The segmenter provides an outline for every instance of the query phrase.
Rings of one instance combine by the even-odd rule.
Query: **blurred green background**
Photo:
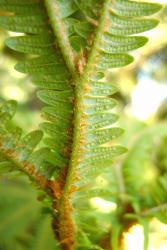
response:
[[[112,82],[117,84],[120,90],[116,97],[119,101],[119,113],[122,114],[118,123],[125,129],[125,134],[119,141],[129,148],[129,153],[123,157],[120,157],[115,164],[118,164],[125,167],[130,165],[137,177],[140,172],[142,180],[144,174],[143,185],[147,184],[148,188],[147,192],[152,192],[153,188],[152,184],[156,181],[157,175],[163,175],[162,181],[167,183],[167,179],[164,174],[167,169],[167,132],[160,133],[162,128],[161,125],[167,123],[167,7],[159,13],[160,22],[159,27],[147,33],[150,39],[147,45],[143,48],[135,52],[135,63],[124,68],[114,70],[108,75],[108,79]],[[55,244],[50,226],[50,218],[36,197],[38,193],[30,183],[28,179],[18,174],[11,173],[0,176],[0,250],[24,250],[28,249],[41,250],[46,249],[50,250],[55,249]],[[41,104],[37,99],[35,93],[36,91],[29,78],[23,74],[19,73],[14,70],[14,66],[18,59],[24,59],[25,55],[11,51],[4,44],[5,38],[9,35],[4,30],[0,30],[0,101],[14,99],[18,101],[18,111],[14,119],[16,124],[23,128],[24,131],[29,131],[37,128],[41,120],[40,113]],[[149,229],[150,231],[150,237],[149,250],[167,250],[167,225],[161,221],[167,222],[166,217],[160,221],[156,219],[152,219]],[[136,224],[125,236],[125,250],[143,250],[143,228]],[[94,208],[98,215],[109,217],[114,211],[117,205],[114,201],[107,201],[99,197],[94,197],[89,199],[90,207]],[[96,181],[96,186],[106,186],[111,184],[110,176],[100,176]],[[145,145],[149,143],[151,145],[149,154],[145,152]],[[133,159],[136,154],[139,157],[136,163]],[[147,137],[147,131],[151,131],[151,137]],[[167,196],[163,203],[167,205]],[[166,0],[162,2],[167,4]]]

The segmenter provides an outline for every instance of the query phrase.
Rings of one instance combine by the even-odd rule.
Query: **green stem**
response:
[[[108,5],[110,2],[110,0],[105,0],[104,5],[102,10],[102,14],[99,23],[99,25],[97,29],[95,38],[94,43],[90,52],[90,53],[86,67],[82,77],[75,87],[75,97],[74,118],[74,132],[73,137],[72,152],[71,157],[68,174],[66,183],[65,188],[67,191],[72,184],[73,182],[73,176],[80,161],[80,157],[83,150],[82,145],[83,147],[83,131],[85,119],[84,110],[84,102],[86,91],[85,89],[87,84],[89,81],[90,75],[92,72],[92,65],[94,65],[94,61],[98,53],[98,45],[101,39],[101,35],[102,35],[105,23],[108,10]]]
[[[80,162],[80,159],[84,149],[84,130],[85,122],[84,105],[84,101],[87,91],[86,87],[93,72],[93,70],[96,64],[95,63],[97,57],[99,53],[98,49],[101,41],[101,36],[104,31],[108,13],[110,0],[104,0],[104,2],[98,27],[97,28],[95,38],[88,59],[87,64],[83,73],[80,77],[78,73],[77,74],[74,61],[74,57],[68,37],[65,31],[64,25],[61,19],[59,9],[55,1],[51,0],[45,0],[45,3],[51,22],[57,41],[63,55],[64,59],[71,74],[73,82],[75,83],[74,92],[75,97],[74,112],[74,124],[72,150],[71,157],[68,168],[68,171],[64,188],[58,207],[59,215],[59,239],[62,243],[63,249],[66,249],[70,250],[74,249],[75,242],[75,237],[76,229],[73,220],[71,212],[72,209],[70,200],[73,190],[75,190],[75,178],[77,174],[77,168]]]
[[[106,20],[106,17],[108,12],[110,0],[105,0],[104,3],[101,17],[99,21],[99,25],[97,29],[96,34],[92,48],[89,55],[88,61],[83,74],[75,86],[74,92],[75,94],[74,120],[74,129],[72,149],[71,157],[68,169],[68,172],[65,185],[64,188],[63,194],[60,203],[60,208],[63,212],[64,208],[64,204],[66,203],[67,199],[70,199],[70,194],[71,196],[73,186],[75,182],[74,178],[77,174],[77,168],[80,162],[80,159],[82,154],[84,150],[84,138],[83,136],[85,120],[84,107],[84,100],[86,92],[86,86],[89,81],[90,76],[93,72],[92,73],[93,70],[94,62],[98,54],[98,46],[101,40],[101,36],[104,31],[105,24]]]
[[[118,190],[119,196],[120,202],[121,200],[122,206],[124,203],[124,205],[128,202],[126,190],[124,179],[124,177],[122,171],[122,165],[120,164],[116,164],[112,166],[114,167],[113,168],[114,170],[117,183]]]
[[[110,7],[109,5],[111,2],[111,0],[105,0],[103,5],[101,17],[98,25],[95,38],[90,52],[87,64],[85,70],[84,75],[88,77],[90,77],[90,74],[93,73],[94,66],[96,65],[96,57],[98,56],[99,52],[99,46],[101,42],[101,37],[107,27],[107,22],[109,7]]]
[[[57,39],[58,44],[60,48],[66,64],[73,78],[75,79],[77,75],[77,72],[75,66],[74,59],[74,55],[68,38],[65,26],[62,20],[60,15],[60,11],[56,0],[45,0],[45,5],[47,9],[47,10],[54,33]]]

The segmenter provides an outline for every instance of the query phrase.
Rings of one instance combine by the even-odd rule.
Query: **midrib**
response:
[[[90,51],[88,59],[87,64],[82,75],[79,74],[76,69],[76,65],[74,63],[74,57],[72,49],[69,41],[67,36],[64,31],[64,26],[58,11],[58,6],[56,5],[56,1],[49,0],[45,0],[45,4],[47,8],[49,17],[51,18],[51,24],[61,51],[67,66],[72,77],[74,88],[74,123],[72,141],[72,145],[71,156],[69,162],[68,169],[63,192],[62,191],[62,196],[59,202],[59,207],[60,217],[62,228],[60,231],[65,228],[70,231],[75,231],[75,225],[71,225],[73,223],[72,218],[65,218],[65,216],[71,216],[71,203],[70,201],[71,195],[75,190],[75,179],[77,175],[77,168],[80,163],[81,156],[84,152],[83,145],[84,147],[84,132],[86,119],[84,112],[84,100],[87,93],[87,86],[89,83],[89,79],[93,76],[93,72],[95,64],[94,62],[98,54],[98,46],[101,39],[101,35],[104,31],[110,0],[105,0],[101,13],[101,15],[97,29],[92,47]],[[73,246],[68,246],[68,249],[73,249]],[[67,236],[64,234],[61,240]],[[67,226],[68,221],[70,225]],[[59,232],[63,234],[65,232]],[[75,242],[71,242],[72,245]],[[57,15],[54,14],[57,13]],[[75,232],[72,233],[75,234]]]

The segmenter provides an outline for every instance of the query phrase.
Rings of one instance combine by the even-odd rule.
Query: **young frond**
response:
[[[5,159],[29,174],[33,178],[51,195],[53,202],[53,209],[57,215],[53,222],[53,228],[56,236],[64,249],[71,250],[77,247],[75,235],[78,230],[74,221],[75,217],[73,212],[73,193],[78,193],[91,182],[91,173],[89,176],[89,169],[100,174],[104,167],[112,166],[113,158],[125,152],[125,148],[115,143],[116,139],[123,133],[123,129],[113,125],[118,119],[118,115],[110,111],[118,104],[111,96],[116,93],[117,89],[114,85],[106,80],[106,72],[114,68],[125,66],[133,62],[134,58],[128,52],[142,47],[148,40],[143,36],[135,35],[151,29],[157,25],[159,21],[146,17],[155,13],[162,7],[158,4],[154,4],[123,0],[91,0],[87,1],[83,0],[0,0],[0,25],[7,30],[21,33],[21,36],[11,37],[6,40],[6,45],[16,51],[27,54],[29,59],[20,62],[14,67],[20,72],[29,74],[32,80],[38,89],[37,96],[46,106],[42,109],[42,115],[45,120],[40,126],[44,133],[44,142],[48,148],[35,149],[42,136],[42,132],[38,130],[30,133],[25,138],[20,138],[21,134],[17,133],[3,125],[0,134],[0,148]],[[7,120],[12,117],[15,109],[15,104],[8,102],[2,110],[2,117],[5,116]],[[88,174],[84,175],[86,170]]]

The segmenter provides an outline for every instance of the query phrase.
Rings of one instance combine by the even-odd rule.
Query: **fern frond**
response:
[[[138,13],[136,13],[137,18],[133,17],[128,18],[122,14],[120,15],[119,10],[122,8],[127,9],[127,1],[121,1],[121,4],[115,4],[119,2],[115,1],[113,5],[110,1],[105,1],[100,14],[101,16],[99,20],[92,46],[88,55],[87,62],[81,81],[78,87],[76,87],[78,105],[81,109],[76,112],[75,120],[77,125],[74,131],[73,147],[71,159],[71,163],[78,173],[78,177],[82,171],[86,168],[90,167],[91,169],[97,166],[110,165],[115,152],[125,152],[125,150],[119,146],[111,145],[106,145],[112,140],[118,137],[123,132],[120,128],[108,126],[114,123],[114,118],[112,123],[108,124],[106,119],[105,123],[99,124],[98,119],[103,115],[110,117],[111,113],[110,111],[115,105],[111,97],[112,93],[106,92],[98,92],[98,89],[105,88],[106,84],[104,76],[107,69],[109,70],[113,68],[125,66],[133,61],[133,57],[126,53],[131,50],[136,49],[142,46],[147,42],[147,38],[139,36],[130,36],[150,29],[157,25],[157,20],[143,18],[144,12],[141,10],[149,8],[146,3],[138,3],[135,6],[135,2],[128,1],[128,6]],[[92,17],[97,23],[96,17],[91,12],[91,10],[97,9],[90,6],[92,2],[86,3],[83,1],[76,1],[85,16],[89,16],[92,21]],[[160,8],[160,5],[151,4],[152,13]],[[97,120],[92,129],[90,119]],[[79,189],[81,187],[78,180]],[[115,116],[115,121],[118,119]],[[83,183],[83,177],[81,181]]]
[[[48,137],[44,139],[46,144],[51,150],[51,156],[46,158],[54,169],[47,183],[52,191],[53,199],[53,207],[58,214],[58,218],[53,222],[55,233],[64,249],[74,249],[75,239],[74,235],[77,230],[72,215],[72,204],[71,197],[74,192],[81,190],[83,186],[80,180],[85,169],[90,168],[96,170],[97,166],[107,165],[111,166],[113,157],[125,152],[124,148],[114,143],[115,139],[122,134],[123,130],[111,125],[117,121],[118,117],[109,111],[117,104],[111,97],[116,91],[116,87],[106,81],[105,76],[107,70],[128,65],[133,61],[133,57],[126,53],[144,45],[147,41],[146,37],[132,35],[151,29],[157,25],[157,20],[142,17],[155,13],[160,9],[160,5],[154,4],[120,0],[89,1],[77,0],[62,1],[58,0],[32,0],[28,2],[23,0],[0,0],[0,9],[9,14],[0,17],[0,25],[10,31],[26,33],[20,37],[9,38],[5,43],[11,48],[17,51],[30,54],[32,58],[16,65],[16,69],[21,72],[30,74],[36,86],[40,88],[37,95],[47,106],[43,109],[42,114],[47,121],[41,124],[43,131]],[[23,139],[22,144],[26,148],[23,152],[17,143],[16,152],[18,161],[26,160],[34,154],[34,159],[37,159],[41,151],[32,152],[38,140],[36,134],[33,139],[30,133],[27,138]],[[41,160],[39,160],[37,169],[41,168]],[[2,137],[3,150],[6,140]],[[85,180],[88,184],[91,180],[86,176]],[[46,171],[45,166],[41,169]],[[33,132],[38,134],[41,132]]]
[[[14,50],[35,55],[32,59],[17,64],[16,69],[21,72],[30,74],[35,84],[41,89],[38,93],[39,98],[45,103],[50,106],[44,108],[43,115],[48,122],[41,125],[44,130],[51,138],[46,139],[45,141],[52,150],[56,151],[54,156],[51,161],[55,163],[56,167],[54,175],[56,179],[57,177],[56,169],[60,169],[60,166],[65,167],[67,163],[68,153],[68,145],[71,140],[71,132],[67,131],[71,124],[73,108],[72,102],[73,98],[72,88],[69,82],[70,76],[59,49],[54,33],[52,32],[52,28],[49,24],[48,17],[44,4],[40,1],[35,1],[30,4],[26,2],[20,1],[12,2],[14,1],[1,1],[0,6],[3,10],[13,14],[14,15],[2,16],[0,22],[2,26],[12,31],[28,33],[26,35],[18,37],[14,37],[7,39],[6,44]],[[72,13],[72,4],[68,3],[62,11],[63,14],[66,8],[66,12]],[[60,139],[62,134],[64,140]],[[54,172],[51,166],[51,173]],[[53,145],[57,144],[56,149]],[[43,155],[48,158],[47,154]],[[43,162],[45,160],[43,156]]]
[[[120,16],[133,17],[148,16],[153,14],[160,10],[161,9],[161,5],[157,3],[155,4],[143,2],[132,1],[120,0],[116,0],[114,1],[113,10],[116,11]]]
[[[3,172],[15,170],[19,170],[24,172],[40,186],[45,189],[47,185],[47,179],[49,176],[49,171],[47,165],[50,164],[50,172],[52,173],[55,165],[58,163],[54,155],[49,148],[41,148],[35,151],[36,146],[37,146],[42,138],[43,134],[40,130],[33,131],[22,137],[22,132],[20,128],[11,123],[11,120],[15,113],[16,109],[16,101],[10,101],[3,104],[0,108],[0,118],[1,122],[0,127],[0,150],[1,154],[0,161],[0,168]]]

